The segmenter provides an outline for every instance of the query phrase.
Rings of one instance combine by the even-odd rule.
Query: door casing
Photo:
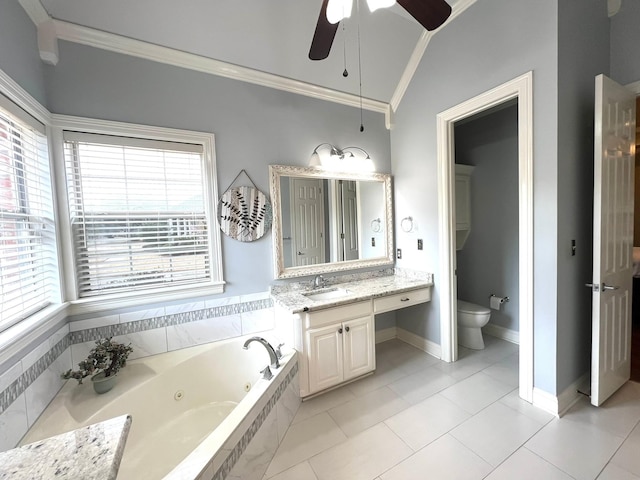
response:
[[[455,361],[458,355],[457,342],[455,251],[455,220],[454,185],[455,175],[454,126],[456,122],[514,99],[518,101],[518,160],[519,184],[519,396],[529,402],[533,402],[533,133],[532,90],[533,72],[525,74],[449,109],[437,115],[437,139],[439,227],[440,269],[442,280],[440,284],[440,323],[442,360],[449,362]]]

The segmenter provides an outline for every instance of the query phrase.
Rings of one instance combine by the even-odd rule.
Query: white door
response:
[[[591,404],[599,406],[630,378],[631,316],[634,170],[635,142],[635,99],[634,94],[602,75],[596,76],[595,119],[594,199],[593,282],[592,286],[593,308],[592,333]]]
[[[343,328],[342,324],[335,324],[311,330],[307,332],[309,383],[309,393],[313,393],[341,383],[343,379]]]
[[[292,257],[294,266],[302,266],[320,264],[325,262],[324,228],[324,206],[322,186],[322,180],[318,179],[292,178],[291,187],[291,218],[292,240]]]
[[[372,316],[368,316],[351,320],[343,323],[344,329],[344,381],[374,371],[375,365],[374,325]]]
[[[359,256],[358,219],[357,206],[358,202],[357,193],[357,182],[342,180],[340,182],[341,206],[341,226],[342,252],[341,259],[346,261],[351,260],[357,260]]]

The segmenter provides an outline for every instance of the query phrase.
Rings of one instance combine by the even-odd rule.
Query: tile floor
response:
[[[516,345],[486,336],[486,348],[482,352],[461,348],[460,360],[453,364],[444,363],[399,340],[388,341],[377,345],[377,369],[375,374],[303,403],[267,471],[264,480],[410,480],[414,479],[491,480],[535,479],[554,480],[640,480],[640,383],[628,383],[600,409],[593,408],[585,396],[560,420],[520,400],[517,393],[518,377],[518,350]]]

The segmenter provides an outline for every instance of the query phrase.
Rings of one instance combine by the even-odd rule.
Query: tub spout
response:
[[[253,342],[257,342],[263,345],[267,351],[269,355],[272,368],[276,369],[280,367],[279,359],[274,348],[268,341],[261,337],[250,337],[244,344],[243,348],[248,350],[249,345]]]

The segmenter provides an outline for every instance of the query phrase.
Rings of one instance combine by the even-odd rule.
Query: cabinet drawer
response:
[[[409,306],[430,301],[431,297],[431,288],[422,288],[402,293],[391,295],[374,299],[374,313],[380,313],[395,310]]]
[[[371,315],[372,311],[370,299],[366,301],[341,306],[329,308],[315,312],[305,313],[305,328],[314,328],[332,323],[337,323],[354,318]]]

